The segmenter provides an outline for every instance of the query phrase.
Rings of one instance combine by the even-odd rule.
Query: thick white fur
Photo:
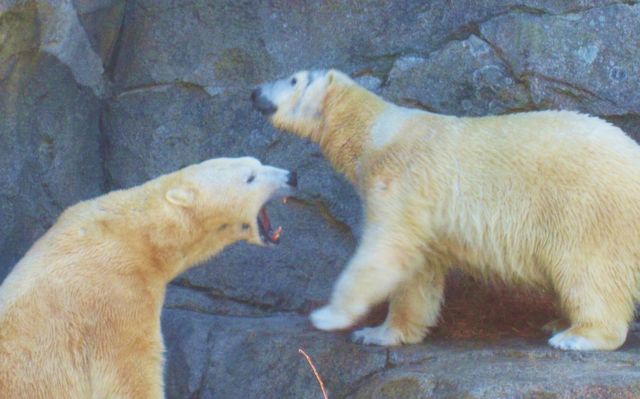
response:
[[[311,73],[304,71],[295,74],[296,84],[290,78],[261,86],[262,92],[278,109],[269,119],[277,127],[317,142],[330,162],[356,185],[364,203],[366,221],[360,246],[336,283],[329,305],[312,313],[311,322],[324,331],[351,327],[373,305],[390,297],[392,307],[383,326],[356,332],[355,337],[362,342],[383,345],[420,342],[438,318],[446,272],[455,265],[476,276],[488,279],[498,277],[506,282],[544,288],[554,292],[569,326],[548,341],[556,348],[578,350],[614,350],[624,343],[638,295],[640,268],[640,147],[618,128],[598,118],[572,112],[548,111],[473,118],[448,116],[403,108],[385,101],[361,87],[344,74],[334,70]]]
[[[166,284],[178,274],[215,254],[227,245],[239,239],[262,245],[256,225],[258,211],[266,201],[287,187],[287,171],[262,165],[253,158],[221,158],[208,161],[150,181],[141,186],[114,192],[76,205],[66,210],[52,228],[36,242],[0,286],[0,396],[4,398],[83,398],[164,398],[162,370],[164,348],[160,328],[160,315]],[[248,176],[255,177],[249,184]]]

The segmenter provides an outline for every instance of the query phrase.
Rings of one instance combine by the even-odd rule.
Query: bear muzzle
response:
[[[256,109],[264,115],[268,116],[276,112],[278,107],[266,97],[262,91],[261,87],[258,87],[253,90],[251,94],[251,98],[254,108]]]
[[[290,171],[288,174],[287,184],[292,187],[296,188],[298,184],[298,180],[297,173],[296,171]]]

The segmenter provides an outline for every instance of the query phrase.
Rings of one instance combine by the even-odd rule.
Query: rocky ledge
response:
[[[297,314],[281,313],[260,317],[215,316],[186,310],[166,309],[164,315],[164,334],[168,343],[166,388],[169,398],[322,398],[321,390],[308,363],[297,349],[303,349],[311,358],[326,388],[329,398],[390,398],[465,398],[469,399],[558,398],[640,398],[640,334],[632,332],[624,346],[616,352],[563,352],[547,346],[544,338],[503,338],[494,340],[431,338],[421,344],[387,349],[350,343],[347,333],[327,333],[313,330],[305,317]]]

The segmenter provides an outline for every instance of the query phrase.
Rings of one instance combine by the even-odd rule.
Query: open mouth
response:
[[[268,204],[265,204],[260,210],[258,214],[257,221],[258,228],[261,239],[263,243],[268,244],[275,245],[279,244],[283,229],[281,225],[274,229],[272,225],[266,208]],[[288,197],[283,197],[282,202],[286,204]]]

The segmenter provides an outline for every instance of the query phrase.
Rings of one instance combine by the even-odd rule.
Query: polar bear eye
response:
[[[291,84],[291,86],[295,86],[297,82],[297,80],[294,76],[294,78],[292,78],[290,82]]]
[[[247,178],[246,183],[250,183],[254,181],[256,176],[254,175],[256,174],[252,174]]]

